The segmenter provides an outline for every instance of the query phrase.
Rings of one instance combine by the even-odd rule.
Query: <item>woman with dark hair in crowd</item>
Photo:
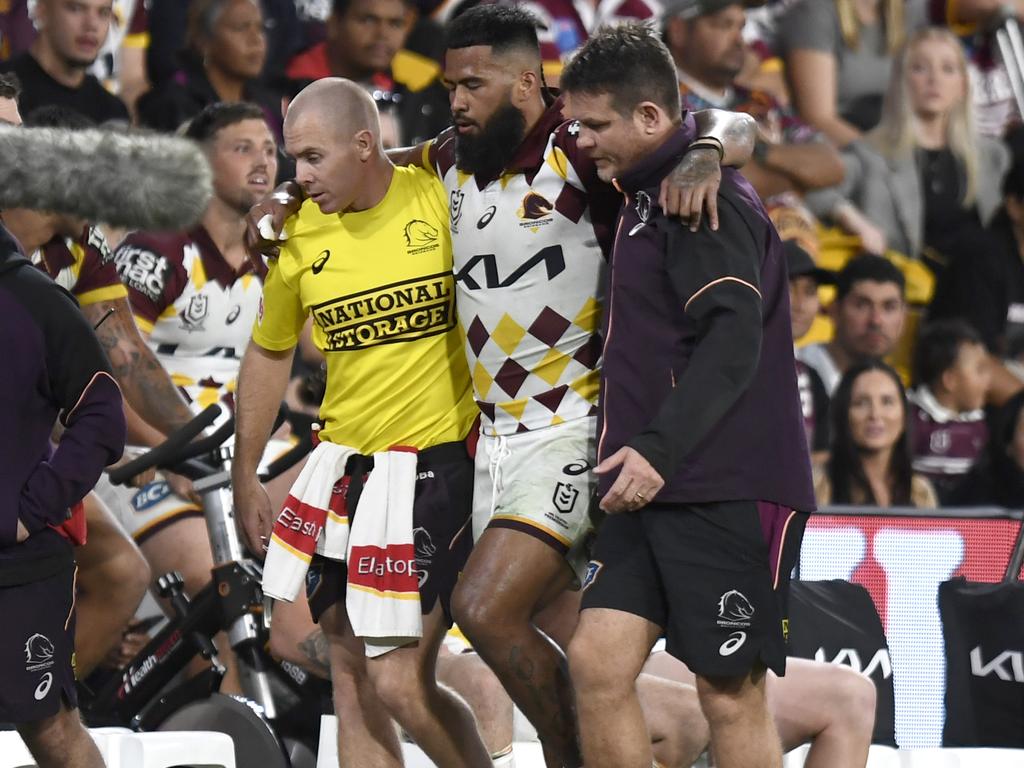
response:
[[[1024,390],[1008,400],[996,414],[989,443],[984,456],[975,466],[955,495],[950,500],[951,505],[957,506],[980,505],[994,505],[1013,508],[1024,508]]]
[[[267,57],[267,42],[261,5],[258,0],[192,0],[188,10],[186,48],[182,54],[181,69],[173,78],[140,97],[137,107],[140,122],[149,128],[172,133],[207,106],[219,102],[251,101],[261,106],[272,129],[280,140],[282,123],[280,96],[269,91],[257,82]]]
[[[846,372],[831,401],[832,441],[831,458],[816,480],[816,494],[819,505],[848,504],[887,507],[894,506],[937,507],[936,492],[925,478],[913,472],[908,431],[908,405],[905,391],[897,373],[884,362],[873,360],[855,365]]]

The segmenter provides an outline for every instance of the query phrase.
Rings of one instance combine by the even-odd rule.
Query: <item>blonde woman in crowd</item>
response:
[[[998,141],[978,135],[975,125],[967,65],[959,40],[947,29],[934,27],[915,32],[896,57],[880,122],[867,138],[850,146],[844,153],[845,178],[837,193],[829,189],[808,201],[816,212],[841,223],[842,214],[852,207],[884,233],[883,247],[926,260],[936,271],[976,237],[1001,205],[1000,183],[1009,165],[1009,151]]]

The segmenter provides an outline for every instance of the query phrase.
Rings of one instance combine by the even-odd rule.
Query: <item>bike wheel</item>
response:
[[[158,731],[215,731],[228,734],[234,742],[236,766],[259,766],[263,768],[292,768],[279,739],[255,703],[243,698],[214,693],[207,698],[187,704],[169,715],[158,727]]]

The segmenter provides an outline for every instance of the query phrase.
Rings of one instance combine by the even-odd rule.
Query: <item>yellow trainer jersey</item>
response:
[[[353,447],[366,454],[405,444],[421,449],[466,437],[477,414],[455,309],[448,210],[443,186],[429,170],[397,167],[386,197],[371,210],[326,215],[310,200],[286,224],[287,237],[278,259],[271,263],[252,339],[269,351],[293,348],[308,315],[313,317],[313,340],[327,358],[327,390],[321,409],[322,439]]]

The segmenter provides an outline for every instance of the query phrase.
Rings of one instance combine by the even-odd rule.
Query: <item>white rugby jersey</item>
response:
[[[443,180],[448,196],[457,290],[457,309],[466,340],[466,350],[485,435],[503,435],[545,427],[596,413],[601,349],[600,327],[603,304],[605,255],[621,197],[610,186],[598,181],[593,163],[576,146],[577,126],[562,119],[560,100],[551,105],[524,140],[505,173],[498,179],[481,181],[455,168],[455,131],[445,131],[430,145],[428,161]]]
[[[198,411],[219,400],[231,407],[240,363],[257,317],[262,290],[262,276],[253,273],[248,261],[237,274],[225,260],[202,226],[186,233],[132,233],[115,250],[115,265],[127,288],[135,317],[140,328],[148,333],[150,346],[194,410]]]

